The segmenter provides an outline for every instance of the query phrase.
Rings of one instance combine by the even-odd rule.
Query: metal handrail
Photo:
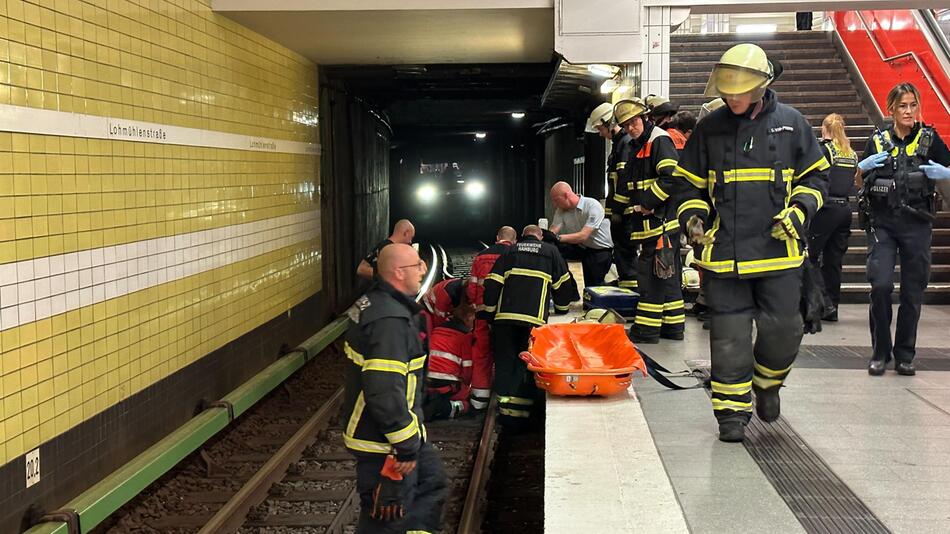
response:
[[[913,12],[915,20],[924,32],[924,37],[935,50],[939,62],[946,76],[950,79],[950,41],[947,36],[943,31],[932,10],[928,9],[921,9]]]
[[[861,22],[864,29],[874,47],[878,53],[882,61],[886,63],[891,63],[899,59],[910,58],[914,60],[936,94],[946,112],[950,115],[950,105],[943,93],[942,88],[938,86],[925,65],[913,51],[905,52],[890,57],[886,56],[879,42],[870,30],[869,26],[860,11],[854,11]]]

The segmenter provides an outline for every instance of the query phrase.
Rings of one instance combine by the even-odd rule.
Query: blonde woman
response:
[[[842,261],[848,247],[848,242],[851,232],[852,213],[849,197],[854,194],[857,163],[856,155],[845,132],[845,122],[839,114],[830,114],[823,120],[821,129],[822,137],[820,144],[823,154],[831,165],[828,176],[829,184],[829,193],[822,208],[818,212],[809,226],[809,260],[820,266],[826,291],[835,308],[823,317],[823,321],[837,321],[837,309],[840,299]]]
[[[883,375],[888,360],[895,359],[895,370],[902,375],[913,375],[917,327],[924,293],[928,283],[931,259],[932,222],[934,218],[935,180],[950,180],[950,151],[935,130],[920,123],[920,93],[911,83],[899,83],[888,93],[885,104],[893,122],[885,131],[876,131],[868,141],[862,159],[858,165],[863,175],[862,202],[868,207],[862,211],[868,236],[867,276],[871,287],[870,324],[873,352],[868,368],[869,375]],[[894,288],[895,267],[898,257],[900,261],[900,299],[895,336],[892,343],[890,328],[892,316],[891,298]]]

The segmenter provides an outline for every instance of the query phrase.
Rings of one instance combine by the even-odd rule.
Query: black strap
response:
[[[673,382],[661,373],[672,373],[637,347],[637,350],[646,365],[648,374],[655,380],[662,385],[670,389],[677,390],[687,390],[702,387],[702,383],[697,383],[691,386],[682,386]]]

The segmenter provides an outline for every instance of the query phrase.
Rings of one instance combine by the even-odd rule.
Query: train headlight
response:
[[[438,190],[436,186],[432,184],[424,184],[417,189],[416,194],[417,200],[425,204],[433,203],[438,195]]]
[[[485,186],[482,182],[478,181],[468,181],[465,186],[465,192],[467,196],[471,199],[478,199],[484,196],[486,190]]]

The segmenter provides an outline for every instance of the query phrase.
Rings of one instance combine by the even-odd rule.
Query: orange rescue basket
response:
[[[520,354],[530,370],[535,373],[535,380],[538,387],[556,395],[579,396],[599,395],[606,396],[622,392],[630,386],[633,372],[638,370],[646,377],[646,365],[621,324],[572,323],[546,325],[532,329],[529,350]]]

